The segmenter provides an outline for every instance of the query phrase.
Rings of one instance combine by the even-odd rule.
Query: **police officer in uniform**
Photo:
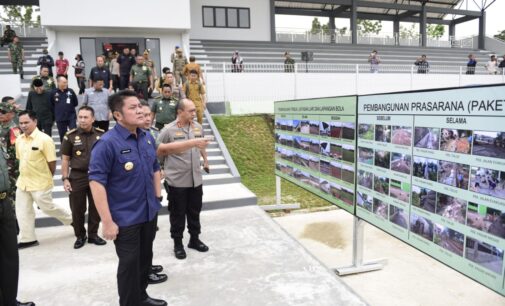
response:
[[[154,83],[153,76],[151,71],[149,67],[144,64],[144,57],[140,55],[136,57],[136,65],[132,66],[130,73],[130,89],[132,89],[136,92],[139,99],[148,99],[148,94],[149,90],[152,90]]]
[[[159,157],[164,157],[164,173],[169,186],[169,208],[170,212],[171,236],[174,241],[174,254],[177,259],[183,259],[187,257],[182,242],[186,218],[188,222],[188,229],[190,236],[188,247],[206,253],[209,249],[199,238],[201,227],[199,218],[202,206],[202,171],[200,161],[200,154],[204,159],[203,168],[208,170],[208,163],[206,150],[209,140],[204,138],[204,133],[201,125],[193,121],[196,114],[195,104],[190,99],[183,99],[178,105],[177,111],[178,115],[176,121],[169,124],[161,131],[157,141],[158,145],[157,152]]]
[[[87,241],[96,245],[105,245],[107,242],[97,235],[100,219],[93,200],[89,186],[88,175],[88,167],[91,154],[91,150],[96,141],[103,135],[104,131],[98,128],[93,127],[94,117],[94,109],[88,106],[81,106],[78,113],[78,119],[79,127],[66,133],[61,147],[62,167],[62,179],[65,191],[69,193],[70,209],[71,207],[74,232],[77,239],[74,244],[74,248],[78,249],[84,246]],[[88,226],[88,236],[86,236],[86,231],[84,226],[87,200],[89,203]],[[70,175],[68,169],[71,168]]]
[[[0,147],[0,251],[0,285],[0,305],[11,306],[36,306],[33,302],[20,303],[16,300],[18,288],[19,264],[19,257],[17,241],[17,234],[16,219],[13,207],[9,198],[8,193],[10,186],[7,162],[8,155],[4,147]]]
[[[176,111],[178,100],[172,97],[172,89],[170,85],[164,84],[162,88],[162,96],[161,100],[154,102],[151,109],[151,114],[154,121],[155,118],[155,126],[159,131],[167,124],[175,120],[177,116],[177,112]]]

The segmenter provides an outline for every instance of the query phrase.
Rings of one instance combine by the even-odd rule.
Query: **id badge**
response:
[[[69,98],[67,98],[66,103],[69,104],[71,103],[71,99]]]

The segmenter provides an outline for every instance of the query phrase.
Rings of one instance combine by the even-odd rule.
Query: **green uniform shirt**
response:
[[[148,67],[144,65],[140,65],[136,64],[137,65],[133,65],[130,71],[130,75],[132,76],[132,81],[135,82],[148,82],[149,78],[151,75],[151,71]]]
[[[56,88],[54,79],[53,78],[49,76],[45,77],[41,77],[40,75],[37,75],[32,78],[31,87],[30,87],[33,92],[35,90],[32,82],[36,79],[38,79],[42,80],[45,91],[51,92],[52,90]]]
[[[21,43],[13,44],[15,43],[10,43],[8,49],[10,50],[11,58],[11,62],[23,61],[22,60],[22,55],[23,45],[22,47]]]
[[[176,109],[178,101],[174,97],[169,99],[163,99],[154,102],[150,111],[156,114],[156,123],[164,125],[169,123],[175,120],[177,116],[177,111]]]
[[[0,146],[0,192],[4,192],[10,189],[9,174],[7,163],[8,154],[6,150],[7,149],[2,146]]]

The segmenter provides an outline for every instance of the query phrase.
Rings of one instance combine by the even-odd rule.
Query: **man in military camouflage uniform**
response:
[[[53,78],[53,77],[50,76],[50,72],[48,67],[41,67],[40,70],[40,74],[35,76],[32,78],[31,87],[31,91],[34,91],[35,89],[33,85],[33,81],[36,79],[40,79],[43,83],[43,87],[45,91],[50,92],[54,89],[56,88],[55,82]]]
[[[148,89],[152,90],[154,83],[153,76],[151,70],[144,63],[144,57],[140,55],[136,57],[136,65],[132,66],[130,73],[130,88],[136,92],[139,99],[148,99]]]
[[[180,48],[176,50],[176,56],[174,57],[173,64],[173,72],[175,76],[176,81],[176,85],[184,84],[186,82],[186,78],[184,75],[183,70],[184,72],[184,68],[188,63],[188,61],[181,48]]]
[[[8,192],[8,196],[11,202],[14,203],[16,190],[16,181],[19,175],[19,164],[16,158],[15,145],[16,138],[21,134],[20,130],[14,122],[15,113],[16,109],[13,105],[7,102],[2,102],[0,105],[0,150],[6,153],[10,184],[10,189]]]
[[[151,109],[151,115],[153,120],[155,120],[155,126],[159,131],[167,124],[175,120],[177,116],[177,111],[176,111],[178,100],[172,96],[172,90],[169,84],[164,84],[162,88],[162,99],[154,102]]]
[[[8,51],[8,57],[12,65],[12,69],[14,74],[17,74],[19,69],[19,73],[22,80],[23,78],[23,63],[25,59],[24,50],[22,45],[19,41],[19,39],[17,36],[13,38],[13,42],[9,44]]]
[[[7,44],[11,43],[16,35],[15,31],[11,29],[10,25],[7,25],[2,38],[1,37],[1,42],[0,46],[2,47],[6,44]]]

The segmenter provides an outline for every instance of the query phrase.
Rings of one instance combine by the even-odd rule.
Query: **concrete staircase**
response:
[[[371,50],[376,49],[381,59],[383,65],[412,65],[420,55],[426,54],[430,65],[453,66],[466,66],[467,56],[471,53],[475,54],[479,65],[484,65],[489,59],[491,52],[460,48],[435,48],[407,47],[339,44],[297,43],[280,43],[248,41],[190,40],[190,53],[196,57],[198,63],[206,64],[230,63],[233,51],[238,50],[246,63],[283,63],[283,55],[285,51],[289,51],[297,63],[302,63],[300,52],[305,51],[314,51],[314,64],[368,64],[367,60]]]
[[[205,135],[214,135],[215,141],[211,142],[207,149],[210,170],[210,174],[203,172],[203,188],[204,192],[203,201],[203,209],[206,210],[245,206],[257,204],[257,199],[255,195],[241,183],[241,178],[215,126],[209,113],[207,111],[204,118],[203,126]],[[64,207],[69,210],[68,194],[64,191],[63,184],[61,180],[61,158],[58,156],[56,171],[54,178],[53,200],[57,206]],[[60,225],[58,221],[45,215],[37,209],[36,214],[36,226],[40,227]],[[56,152],[59,153],[61,145],[57,130],[54,126],[52,136],[56,146]],[[162,203],[163,207],[159,214],[167,214],[167,195],[162,187],[162,194],[164,198]],[[111,129],[115,123],[111,121]]]
[[[20,39],[20,40],[24,48],[26,61],[25,61],[23,66],[24,72],[24,78],[21,82],[21,91],[23,96],[27,96],[29,91],[30,86],[32,77],[38,74],[38,67],[36,64],[39,57],[43,55],[42,50],[47,47],[47,37],[24,37]],[[5,47],[0,49],[0,74],[12,74],[12,66],[8,59],[8,51],[6,45]]]

